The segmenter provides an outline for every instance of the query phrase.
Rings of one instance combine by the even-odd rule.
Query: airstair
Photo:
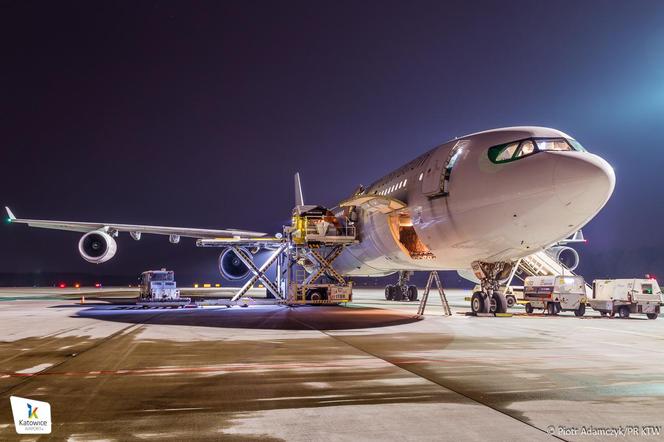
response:
[[[519,279],[523,282],[527,276],[554,276],[575,275],[575,273],[553,256],[552,256],[544,250],[525,257],[517,261],[509,278],[506,283],[504,290],[505,294],[523,291],[523,285],[513,285],[514,279]],[[586,292],[589,298],[592,294],[592,287],[586,283]],[[576,242],[581,242],[581,240],[567,240],[563,243]]]

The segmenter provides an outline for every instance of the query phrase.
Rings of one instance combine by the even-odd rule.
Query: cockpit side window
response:
[[[535,152],[535,145],[534,145],[532,140],[525,140],[521,142],[519,152],[516,157],[517,158],[523,157],[524,156],[529,155]]]
[[[568,139],[567,141],[573,146],[574,150],[583,152],[587,152],[587,150],[577,141],[573,139]]]
[[[496,146],[489,148],[488,153],[489,159],[495,163],[503,163],[517,160],[544,151],[574,151],[587,152],[576,140],[561,138],[527,138],[529,139],[520,140]]]
[[[506,161],[510,160],[513,156],[519,145],[518,141],[507,145],[502,146],[495,159],[495,161],[499,162]]]

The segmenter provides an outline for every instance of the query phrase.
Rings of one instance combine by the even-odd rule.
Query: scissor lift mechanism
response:
[[[270,238],[251,238],[243,239],[233,238],[201,239],[196,242],[199,247],[223,247],[232,250],[253,275],[233,296],[230,303],[241,303],[242,299],[258,281],[275,297],[277,303],[290,304],[335,304],[352,301],[352,282],[348,281],[333,268],[333,262],[347,246],[357,242],[355,226],[346,218],[339,226],[331,226],[332,234],[318,230],[315,226],[325,219],[321,216],[298,215],[296,208],[291,226],[284,226],[283,234]],[[266,249],[272,252],[261,266],[256,265],[246,248]],[[268,277],[267,272],[275,265],[276,276],[273,281]],[[314,267],[306,277],[303,268],[303,262]],[[321,282],[323,277],[327,278],[332,282]]]

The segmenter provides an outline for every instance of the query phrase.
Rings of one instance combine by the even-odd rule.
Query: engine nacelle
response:
[[[117,244],[114,238],[106,232],[102,230],[98,230],[87,233],[80,239],[78,247],[80,255],[88,262],[97,264],[105,262],[113,258],[117,250]]]
[[[238,280],[243,279],[250,274],[250,269],[243,263],[232,249],[228,248],[221,253],[218,260],[218,267],[221,274],[224,278],[231,280]],[[245,249],[241,249],[250,256],[252,255]]]
[[[557,246],[547,249],[546,251],[549,255],[565,266],[572,271],[578,267],[580,260],[578,253],[574,248],[567,246]]]

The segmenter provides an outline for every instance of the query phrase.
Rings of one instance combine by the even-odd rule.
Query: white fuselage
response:
[[[360,243],[347,248],[335,262],[335,268],[347,275],[364,276],[386,275],[400,270],[453,270],[468,269],[474,261],[492,262],[511,261],[537,252],[566,237],[583,226],[599,212],[613,192],[615,178],[612,167],[599,156],[583,151],[543,151],[505,162],[495,162],[488,156],[491,147],[527,139],[572,139],[568,135],[553,129],[537,127],[514,127],[476,133],[450,141],[433,149],[366,187],[365,193],[387,196],[405,202],[406,208],[389,214],[359,210],[357,223],[360,237]],[[445,195],[440,192],[447,168],[449,169]],[[456,153],[453,165],[448,164],[451,151]],[[426,257],[412,252],[426,250]]]

